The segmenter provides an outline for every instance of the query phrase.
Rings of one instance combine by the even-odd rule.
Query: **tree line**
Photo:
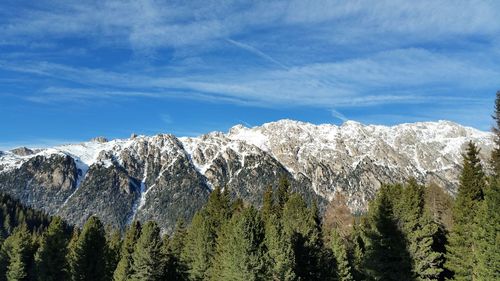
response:
[[[51,217],[23,206],[17,201],[5,195],[0,196],[0,280],[35,280],[39,281],[64,280],[78,281],[179,280],[226,280],[230,281],[273,280],[337,280],[341,281],[362,280],[500,280],[500,130],[500,92],[498,92],[495,107],[495,125],[496,142],[491,158],[492,172],[487,175],[479,157],[479,148],[471,141],[464,152],[458,190],[454,199],[436,184],[422,185],[413,179],[403,184],[382,185],[365,214],[353,215],[347,206],[347,199],[340,193],[335,195],[321,217],[316,203],[308,204],[301,195],[290,191],[290,185],[285,178],[265,190],[260,208],[247,204],[241,198],[232,199],[228,190],[217,188],[211,193],[207,202],[194,216],[189,224],[179,219],[172,235],[163,234],[155,221],[133,222],[123,232],[107,227],[95,216],[90,216],[82,229],[71,227],[59,217]]]

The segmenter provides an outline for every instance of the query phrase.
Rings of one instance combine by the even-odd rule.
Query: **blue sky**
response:
[[[85,140],[100,135],[115,138],[127,137],[134,132],[140,134],[173,133],[180,136],[196,135],[215,130],[225,131],[233,125],[240,123],[250,126],[285,118],[317,123],[339,124],[348,119],[370,124],[386,124],[445,119],[486,130],[490,128],[493,99],[500,86],[500,1],[492,1],[206,1],[35,1],[3,0],[0,5],[0,150],[22,145],[41,146]]]

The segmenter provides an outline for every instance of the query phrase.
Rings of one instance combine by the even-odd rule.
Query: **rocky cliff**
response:
[[[423,183],[436,182],[452,194],[456,192],[463,148],[468,141],[475,141],[481,148],[482,155],[485,160],[493,145],[492,134],[445,121],[405,124],[390,127],[367,125],[349,121],[340,126],[326,124],[318,125],[288,120],[283,120],[248,129],[238,124],[227,133],[215,132],[197,137],[176,137],[172,135],[140,136],[109,141],[101,137],[88,142],[64,145],[45,149],[21,148],[0,153],[0,190],[49,213],[60,215],[72,222],[81,225],[90,214],[97,214],[107,223],[122,227],[134,219],[144,220],[155,219],[167,231],[171,231],[178,217],[189,219],[198,208],[203,205],[212,189],[217,186],[229,189],[234,196],[239,196],[251,203],[260,204],[263,189],[268,185],[276,183],[281,176],[287,177],[295,190],[324,204],[338,191],[346,194],[352,211],[362,211],[382,183],[401,182],[412,176]]]

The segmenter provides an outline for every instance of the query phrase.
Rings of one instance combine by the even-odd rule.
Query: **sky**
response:
[[[342,124],[347,119],[367,124],[391,125],[408,122],[448,120],[487,131],[492,125],[491,115],[496,91],[500,89],[500,1],[438,1],[324,1],[320,0],[276,1],[145,1],[45,1],[1,0],[0,7],[0,149],[4,150],[23,145],[37,147],[88,140],[93,137],[126,138],[132,133],[148,135],[170,133],[180,136],[194,136],[216,130],[225,132],[234,125],[241,124],[250,127],[285,118],[314,123]]]

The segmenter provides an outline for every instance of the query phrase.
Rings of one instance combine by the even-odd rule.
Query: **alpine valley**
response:
[[[301,193],[310,201],[317,200],[322,207],[338,192],[345,194],[352,212],[362,212],[381,184],[402,182],[412,177],[423,183],[434,182],[452,194],[456,194],[463,150],[468,141],[474,141],[481,150],[481,158],[486,160],[494,145],[493,134],[446,121],[413,123],[389,126],[364,125],[350,120],[340,126],[325,124],[319,125],[289,120],[281,120],[252,128],[236,125],[226,133],[214,132],[197,137],[178,137],[168,134],[152,136],[132,136],[128,139],[107,140],[101,137],[86,142],[41,149],[19,148],[0,153],[0,190],[35,208],[43,210],[52,215],[58,215],[81,227],[89,215],[96,214],[106,223],[122,228],[135,219],[157,221],[164,231],[171,232],[178,218],[189,220],[206,201],[211,190],[217,186],[228,189],[233,197],[237,196],[252,204],[261,205],[263,190],[269,185],[275,185],[282,176],[289,180],[292,189]]]

